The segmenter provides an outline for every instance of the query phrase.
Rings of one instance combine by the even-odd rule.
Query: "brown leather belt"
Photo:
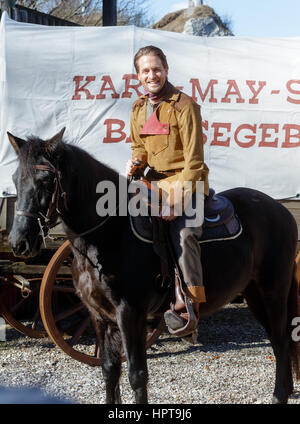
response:
[[[165,175],[165,179],[166,178],[170,176],[172,176],[181,172],[183,170],[181,169],[178,169],[174,170],[160,171],[158,172]]]
[[[146,167],[144,174],[147,180],[148,179],[150,181],[157,181],[174,175],[182,171],[182,169],[173,170],[161,171],[157,171],[152,168],[148,166],[149,167]]]

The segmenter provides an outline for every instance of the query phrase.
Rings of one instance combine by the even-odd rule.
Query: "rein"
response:
[[[16,210],[16,215],[29,217],[30,218],[37,219],[40,228],[43,241],[45,248],[46,246],[46,238],[54,239],[49,235],[49,230],[58,224],[51,225],[51,218],[55,210],[60,216],[62,214],[59,208],[59,202],[60,198],[63,198],[64,204],[64,208],[68,210],[66,201],[67,193],[63,189],[61,181],[61,172],[50,164],[48,165],[32,165],[35,170],[49,171],[55,174],[55,188],[53,193],[51,199],[46,215],[39,211],[38,213],[33,213],[25,211],[20,210]],[[90,229],[79,234],[75,233],[71,231],[75,237],[81,237],[91,233],[103,226],[111,216],[110,214],[108,217],[95,226]],[[43,219],[44,223],[41,223]],[[120,207],[118,205],[117,209]]]

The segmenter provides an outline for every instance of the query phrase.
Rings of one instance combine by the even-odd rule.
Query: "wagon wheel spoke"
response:
[[[39,307],[38,307],[33,318],[33,322],[31,326],[32,330],[36,330],[38,325],[41,321],[41,318],[40,311]]]
[[[10,311],[14,314],[16,314],[19,309],[23,307],[26,302],[35,294],[37,294],[38,290],[39,289],[33,289],[35,290],[31,290],[25,298],[23,298],[10,309]]]
[[[30,337],[37,338],[46,337],[47,334],[42,325],[42,321],[39,317],[39,306],[38,301],[39,287],[41,278],[30,279],[26,280],[29,282],[33,281],[36,282],[36,286],[28,292],[27,297],[19,299],[20,295],[20,289],[14,285],[16,280],[12,275],[11,279],[1,282],[0,305],[1,314],[7,323],[18,331]],[[27,318],[23,318],[24,311]],[[14,300],[15,304],[11,304]]]
[[[86,330],[89,325],[91,320],[90,316],[87,316],[78,327],[73,336],[68,342],[70,346],[73,346],[77,344],[80,338]]]
[[[54,316],[55,322],[61,321],[62,320],[73,315],[74,314],[85,308],[85,306],[81,303],[79,304],[74,306]]]
[[[62,324],[64,324],[63,327],[61,325],[57,327],[61,328],[59,329],[65,334],[63,335],[68,335],[73,336],[77,330],[79,324],[77,320],[74,324],[74,322],[69,322],[67,321]]]
[[[73,293],[75,293],[75,288],[73,287],[66,286],[62,286],[58,285],[60,286],[54,286],[53,289],[54,292]]]

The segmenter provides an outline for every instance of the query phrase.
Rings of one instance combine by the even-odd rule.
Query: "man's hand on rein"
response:
[[[144,167],[144,162],[140,161],[136,158],[135,159],[131,159],[127,161],[126,166],[126,175],[129,176],[133,176],[136,170]]]

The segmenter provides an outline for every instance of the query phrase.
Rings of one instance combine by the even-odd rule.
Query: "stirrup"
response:
[[[197,330],[198,326],[198,319],[194,311],[192,301],[189,297],[185,296],[185,304],[187,312],[188,319],[186,320],[179,315],[174,309],[170,309],[165,312],[164,315],[165,322],[167,326],[170,333],[174,335],[179,337],[183,337],[189,335]]]
[[[198,337],[198,328],[195,330],[190,334],[186,336],[182,336],[182,340],[190,344],[195,345],[197,343]]]

